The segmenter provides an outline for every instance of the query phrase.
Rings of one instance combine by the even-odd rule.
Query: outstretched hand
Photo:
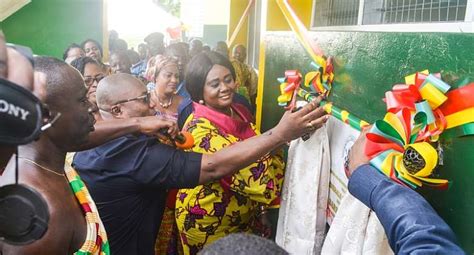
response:
[[[366,136],[370,129],[371,129],[371,125],[363,128],[360,135],[351,148],[349,153],[348,160],[348,167],[346,175],[350,176],[359,166],[370,163],[369,162],[369,160],[365,153],[365,148],[367,140]]]
[[[139,127],[140,132],[146,135],[153,136],[160,136],[160,130],[165,129],[167,129],[167,133],[173,138],[178,134],[179,130],[177,125],[175,122],[163,119],[156,116],[146,116],[148,117],[143,117],[137,118],[139,122]]]
[[[327,121],[329,117],[326,113],[322,107],[318,107],[320,102],[323,98],[319,97],[317,99],[309,103],[300,109],[296,111],[293,109],[286,111],[278,124],[274,129],[284,140],[289,141],[300,137],[305,134],[313,132],[323,126],[323,124]]]

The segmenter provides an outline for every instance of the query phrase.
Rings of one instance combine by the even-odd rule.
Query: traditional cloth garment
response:
[[[384,255],[393,254],[388,242],[384,229],[374,212],[357,199],[347,192],[342,200],[335,217],[326,236],[321,254],[352,254],[375,255],[382,254]]]
[[[325,235],[326,223],[326,212],[328,199],[329,187],[330,155],[328,138],[325,125],[310,136],[310,140],[305,141],[298,139],[291,142],[288,154],[287,168],[285,172],[285,180],[282,193],[281,200],[276,238],[276,243],[278,244],[291,254],[320,254]]]
[[[238,85],[237,92],[238,93],[245,97],[250,103],[250,99],[252,95],[252,91],[258,91],[256,90],[257,82],[257,78],[256,73],[254,76],[247,65],[238,61],[234,59],[230,60],[235,71],[235,81]]]
[[[283,172],[284,164],[280,155],[267,155],[251,165],[228,177],[204,185],[200,185],[193,189],[182,189],[178,192],[176,204],[176,218],[185,254],[195,254],[205,246],[230,233],[243,232],[252,232],[252,222],[255,218],[257,210],[260,205],[268,205],[279,196],[283,179]],[[196,143],[192,151],[208,154],[213,153],[236,142],[255,136],[258,132],[250,121],[251,116],[249,112],[243,105],[233,104],[232,108],[244,121],[236,120],[224,114],[198,104],[194,103],[194,112],[187,120],[184,129],[192,133]]]
[[[163,216],[155,245],[155,255],[168,255],[183,254],[182,247],[178,234],[178,230],[176,225],[175,214],[174,216],[175,209],[176,195],[179,189],[169,189],[167,197],[166,206],[163,213]],[[165,112],[157,111],[156,116],[172,121],[177,122],[178,117],[177,113],[172,114]]]
[[[109,244],[104,227],[95,204],[84,183],[75,170],[69,165],[65,169],[66,176],[69,182],[71,188],[75,196],[79,202],[86,218],[87,230],[86,240],[80,249],[74,254],[77,255],[110,255],[110,249]]]

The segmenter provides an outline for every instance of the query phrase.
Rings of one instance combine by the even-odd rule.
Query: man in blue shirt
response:
[[[290,140],[319,128],[327,119],[322,108],[316,109],[317,101],[295,112],[287,112],[277,126],[263,134],[232,145],[213,154],[204,155],[191,152],[184,152],[160,143],[153,137],[129,135],[116,139],[96,148],[76,154],[73,165],[86,183],[98,209],[108,235],[112,254],[143,255],[154,255],[154,244],[161,221],[168,188],[189,188],[224,177],[246,166]],[[102,79],[97,90],[97,102],[103,119],[123,119],[153,114],[149,106],[146,88],[133,76],[125,74],[115,74]]]
[[[464,251],[457,245],[455,235],[448,225],[444,222],[425,199],[415,191],[395,183],[370,165],[364,151],[366,140],[367,127],[362,133],[350,151],[348,168],[350,177],[348,185],[349,192],[377,214],[377,216],[384,228],[392,250],[397,254],[464,254]]]

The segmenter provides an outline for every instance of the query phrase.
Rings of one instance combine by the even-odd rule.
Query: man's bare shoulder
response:
[[[20,164],[21,171],[20,174],[20,183],[27,185],[40,193],[47,203],[50,214],[50,220],[48,226],[48,230],[42,238],[28,245],[22,246],[13,246],[3,242],[1,247],[2,255],[13,254],[70,254],[78,250],[84,242],[86,235],[86,223],[81,209],[69,186],[65,176],[48,173],[37,167],[26,164]],[[5,175],[1,177],[4,186],[5,183],[13,183],[10,177],[10,169],[7,168]]]

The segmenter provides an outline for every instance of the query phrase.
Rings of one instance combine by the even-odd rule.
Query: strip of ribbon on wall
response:
[[[430,73],[427,69],[405,77],[405,83],[394,85],[391,90],[386,92],[384,100],[388,109],[383,119],[375,121],[367,135],[367,141],[365,152],[370,160],[370,164],[399,184],[415,189],[419,187],[428,186],[438,189],[447,189],[449,182],[444,179],[432,178],[433,172],[439,162],[439,154],[433,145],[446,130],[453,130],[446,132],[451,136],[465,136],[474,134],[474,101],[471,97],[474,93],[474,83],[466,83],[456,89],[451,90],[451,86],[443,81],[440,73]],[[304,84],[302,74],[297,70],[287,70],[284,77],[278,79],[279,83],[280,95],[277,100],[279,105],[293,110],[298,96],[307,101],[311,101],[321,94],[325,99],[329,95],[335,75],[331,57],[325,57],[323,52],[317,44],[311,39],[307,30],[286,0],[276,0],[279,6],[293,31],[300,42],[313,60],[311,64],[313,71],[307,73],[304,77]],[[322,100],[320,104],[325,110],[329,114],[360,131],[364,127],[370,124],[344,109],[337,107],[327,100]],[[302,82],[307,89],[301,88]]]

